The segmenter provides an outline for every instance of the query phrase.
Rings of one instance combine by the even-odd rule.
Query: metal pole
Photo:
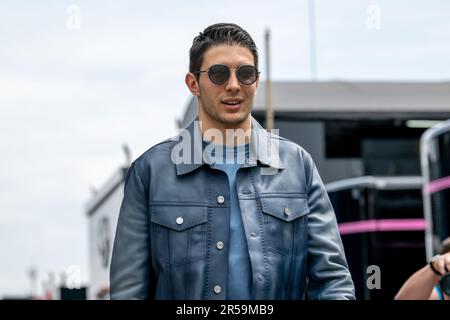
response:
[[[31,292],[31,296],[33,299],[36,295],[37,281],[37,270],[35,267],[31,267],[29,270],[28,274],[30,278],[31,289],[30,294]]]
[[[265,35],[265,41],[266,63],[266,74],[265,89],[266,111],[266,129],[269,131],[273,130],[274,120],[272,105],[272,96],[271,87],[270,64],[270,30],[266,28]]]
[[[128,144],[124,143],[123,142],[122,148],[125,154],[126,162],[126,166],[129,167],[130,167],[131,163],[131,152],[129,147]]]
[[[309,28],[310,34],[309,39],[310,37],[310,64],[311,80],[314,81],[316,80],[317,71],[316,70],[316,40],[315,19],[315,9],[314,0],[309,0]]]

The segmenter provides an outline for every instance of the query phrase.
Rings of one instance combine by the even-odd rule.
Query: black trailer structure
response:
[[[424,234],[426,225],[422,211],[422,180],[420,176],[404,177],[385,177],[365,176],[330,183],[326,185],[327,190],[335,211],[347,259],[355,286],[357,299],[384,300],[392,300],[406,279],[425,264],[425,239]]]
[[[424,211],[427,223],[426,242],[426,248],[427,258],[429,259],[440,251],[440,245],[441,241],[450,236],[450,120],[441,123],[425,131],[421,139],[421,162],[424,181],[423,189]]]

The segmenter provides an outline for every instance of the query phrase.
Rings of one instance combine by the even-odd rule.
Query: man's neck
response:
[[[201,128],[202,132],[203,140],[219,145],[236,146],[250,143],[251,131],[251,115],[241,123],[235,124],[222,123],[217,121],[211,121],[211,119],[207,119],[199,114],[199,119],[201,123]]]

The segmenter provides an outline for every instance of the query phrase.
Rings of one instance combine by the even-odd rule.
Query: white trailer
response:
[[[104,299],[109,299],[109,273],[114,237],[120,210],[120,206],[123,198],[123,190],[127,167],[123,167],[118,170],[110,179],[89,201],[86,206],[86,212],[88,217],[89,255],[89,273],[90,283],[88,291],[87,298],[91,300]]]

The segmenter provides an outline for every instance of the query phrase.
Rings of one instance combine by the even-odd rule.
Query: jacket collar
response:
[[[201,130],[198,116],[184,129],[182,129],[181,133],[174,138],[177,142],[172,149],[171,155],[176,167],[177,175],[182,175],[188,173],[197,169],[204,164],[212,165],[213,163],[207,154],[203,155],[203,143]],[[279,137],[269,132],[265,129],[252,117],[252,126],[249,150],[249,158],[242,167],[251,167],[256,166],[258,162],[262,165],[276,169],[283,169],[285,168],[279,156]]]

